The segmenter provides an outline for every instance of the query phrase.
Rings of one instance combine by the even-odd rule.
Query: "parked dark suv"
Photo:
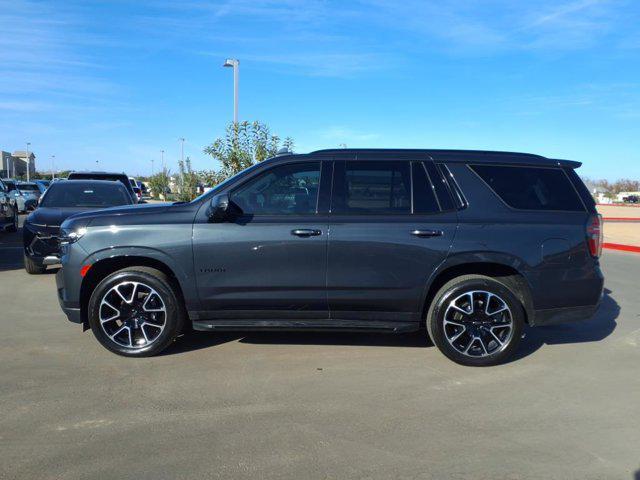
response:
[[[285,329],[408,332],[425,327],[433,341],[447,357],[461,364],[482,366],[499,363],[515,352],[525,324],[536,326],[592,317],[600,301],[604,283],[598,260],[601,246],[601,222],[590,194],[574,171],[581,163],[516,153],[434,150],[321,150],[305,155],[283,154],[248,168],[190,203],[112,209],[73,216],[62,224],[63,243],[62,270],[56,275],[60,304],[71,321],[83,323],[109,351],[128,356],[149,356],[165,350],[187,324],[204,331]]]

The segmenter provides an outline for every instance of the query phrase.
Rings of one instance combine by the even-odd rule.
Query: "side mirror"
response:
[[[211,200],[208,212],[208,217],[211,222],[220,223],[227,221],[232,217],[233,210],[231,201],[228,194],[220,194],[213,197]]]

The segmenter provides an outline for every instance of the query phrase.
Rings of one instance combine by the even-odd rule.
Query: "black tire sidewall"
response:
[[[182,321],[181,317],[182,311],[177,297],[171,285],[163,279],[151,274],[150,273],[133,270],[122,270],[109,275],[98,284],[91,295],[87,311],[89,324],[96,339],[107,349],[117,354],[132,357],[144,357],[156,355],[168,347],[180,332]],[[99,308],[102,297],[113,286],[126,281],[135,281],[143,283],[153,288],[161,296],[166,308],[166,325],[159,338],[150,345],[140,349],[134,349],[121,346],[111,340],[101,327],[99,317]]]
[[[516,352],[523,332],[525,315],[522,303],[506,284],[489,277],[477,276],[466,276],[451,281],[444,285],[435,296],[428,314],[427,323],[428,332],[433,342],[445,356],[457,363],[469,366],[490,366],[502,363]],[[476,358],[465,355],[459,352],[449,344],[445,337],[443,323],[445,311],[450,300],[470,290],[484,290],[500,296],[508,305],[512,315],[513,331],[510,341],[506,348],[489,356]]]
[[[13,206],[12,209],[13,215],[11,218],[11,222],[10,226],[7,227],[7,230],[11,232],[15,232],[18,230],[19,226],[19,217],[17,209],[17,206]]]
[[[30,274],[43,274],[46,270],[46,266],[39,264],[31,258],[25,252],[24,257],[24,263],[25,271]]]

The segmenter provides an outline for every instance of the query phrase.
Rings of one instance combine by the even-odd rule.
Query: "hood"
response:
[[[74,222],[78,220],[87,225],[91,224],[100,223],[106,221],[117,223],[129,223],[129,220],[137,219],[141,216],[145,216],[157,215],[165,212],[171,207],[172,203],[164,203],[160,204],[142,204],[114,207],[104,209],[88,211],[81,213],[77,213],[71,218]]]
[[[72,207],[59,208],[45,207],[39,207],[27,217],[26,222],[34,225],[48,227],[59,227],[65,219],[73,215],[90,210],[86,208]]]

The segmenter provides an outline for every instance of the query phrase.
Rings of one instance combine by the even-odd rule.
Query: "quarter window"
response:
[[[318,161],[305,163],[290,164],[274,167],[250,180],[232,193],[231,198],[235,204],[241,208],[244,214],[251,215],[303,215],[316,213],[318,192],[320,176],[320,166]]]
[[[412,165],[413,189],[413,212],[417,214],[428,214],[438,212],[440,209],[434,192],[434,188],[429,180],[429,178],[422,162],[414,162]]]
[[[528,210],[550,210],[583,211],[584,207],[576,191],[563,170],[556,168],[524,167],[516,166],[471,165],[471,167],[491,188],[505,203],[514,208]]]

